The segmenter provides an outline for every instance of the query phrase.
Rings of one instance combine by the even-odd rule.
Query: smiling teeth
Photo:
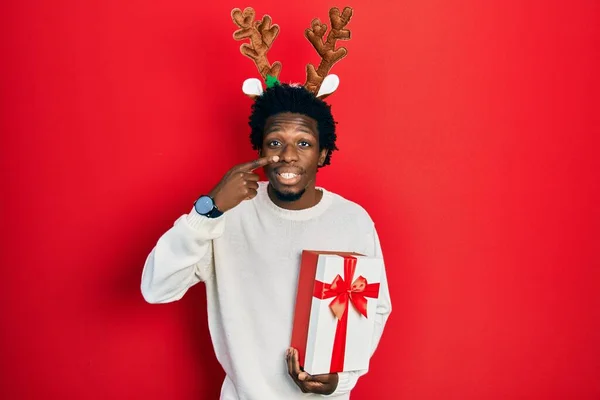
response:
[[[296,177],[297,175],[298,174],[290,173],[282,173],[279,175],[286,179],[291,179]]]

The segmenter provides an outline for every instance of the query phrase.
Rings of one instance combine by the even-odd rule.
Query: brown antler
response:
[[[343,47],[335,49],[336,40],[349,40],[351,35],[349,29],[344,29],[351,19],[353,11],[351,7],[345,7],[341,14],[338,8],[330,8],[329,15],[331,23],[331,28],[325,41],[323,40],[327,27],[318,18],[313,20],[310,28],[305,31],[305,36],[312,44],[322,59],[317,70],[312,63],[307,65],[307,79],[304,87],[316,95],[323,81],[335,63],[336,63],[347,55],[347,49]]]
[[[280,62],[276,62],[271,65],[267,59],[266,55],[272,44],[279,32],[279,26],[272,23],[271,17],[267,15],[263,16],[262,21],[254,21],[255,13],[254,9],[248,7],[242,12],[238,7],[232,10],[231,15],[234,22],[240,29],[236,30],[233,35],[235,40],[242,40],[249,37],[250,42],[242,44],[240,48],[240,52],[254,61],[263,79],[266,80],[268,75],[278,78],[282,66]]]

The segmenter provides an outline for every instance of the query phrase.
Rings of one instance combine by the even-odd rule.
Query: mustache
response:
[[[298,175],[303,174],[305,173],[305,169],[301,167],[297,166],[293,166],[279,165],[276,164],[271,166],[271,169],[276,173],[294,173]]]

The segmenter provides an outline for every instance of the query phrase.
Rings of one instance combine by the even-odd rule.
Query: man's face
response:
[[[275,194],[280,200],[289,201],[297,201],[310,186],[314,187],[318,166],[323,164],[327,153],[327,149],[319,150],[319,137],[317,129],[317,122],[312,118],[296,113],[281,113],[270,117],[266,121],[262,147],[260,152],[262,156],[279,156],[279,162],[265,167],[265,173]]]

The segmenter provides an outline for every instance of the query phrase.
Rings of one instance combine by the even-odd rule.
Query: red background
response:
[[[380,2],[355,0],[349,56],[333,69],[342,78],[339,90],[330,100],[339,126],[339,153],[319,176],[320,184],[364,205],[376,221],[387,260],[394,310],[369,374],[360,380],[353,399],[600,399],[600,195],[598,174],[600,14],[599,1],[414,1]],[[145,305],[139,290],[140,273],[146,256],[160,235],[234,164],[253,159],[246,122],[251,102],[240,93],[242,80],[258,75],[253,65],[239,53],[229,10],[249,5],[227,1],[48,1],[3,1],[0,9],[1,159],[0,399],[215,399],[224,373],[216,362],[207,332],[204,287],[198,284],[181,302],[162,306]],[[283,61],[282,81],[304,81],[304,65],[318,58],[302,33],[315,15],[325,19],[332,1],[272,2],[256,0],[252,4],[261,15],[267,11],[282,28],[269,59]]]

